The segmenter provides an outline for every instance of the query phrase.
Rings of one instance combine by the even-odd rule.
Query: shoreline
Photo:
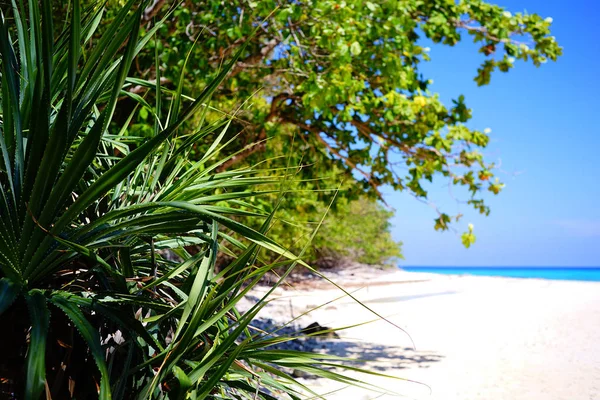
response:
[[[427,273],[448,276],[475,276],[505,278],[526,279],[536,279],[566,281],[591,282],[600,281],[600,267],[411,267],[406,266],[398,268],[403,271],[414,273]],[[515,270],[524,274],[514,274]]]
[[[419,399],[448,400],[491,399],[556,400],[600,398],[600,346],[596,343],[600,333],[600,282],[512,278],[465,275],[446,275],[398,270],[380,272],[366,267],[325,274],[366,305],[409,333],[410,337],[384,321],[380,320],[346,330],[336,331],[340,339],[320,340],[318,351],[365,360],[357,365],[377,372],[428,384],[432,389],[432,395],[426,387],[408,382],[373,376],[368,376],[368,382],[406,396]],[[312,323],[334,328],[377,319],[374,315],[330,284],[320,283],[315,286],[312,282],[276,289],[273,299],[260,314],[280,325],[324,304],[296,321],[295,328],[300,329]],[[347,388],[326,397],[334,399],[398,398],[389,394],[382,395],[362,389]],[[319,379],[302,379],[304,383],[320,394],[340,389],[340,385]],[[263,286],[252,292],[255,299],[270,288]],[[413,339],[417,349],[411,349]],[[350,373],[355,378],[361,374]]]

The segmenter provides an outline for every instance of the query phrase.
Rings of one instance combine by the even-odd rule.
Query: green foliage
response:
[[[234,110],[243,107],[234,122],[241,132],[230,151],[241,151],[225,165],[244,166],[281,154],[280,148],[289,144],[293,136],[304,144],[307,164],[316,166],[307,172],[318,179],[334,166],[345,171],[356,183],[350,197],[361,191],[377,197],[385,184],[425,200],[428,194],[423,184],[439,176],[467,189],[471,196],[467,202],[482,214],[490,213],[483,196],[487,192],[498,194],[503,185],[494,179],[494,164],[484,158],[482,151],[489,143],[489,132],[470,129],[465,125],[472,116],[463,95],[444,105],[436,93],[430,91],[431,80],[421,74],[419,66],[431,58],[421,39],[425,37],[442,45],[452,46],[468,38],[476,43],[483,59],[474,79],[480,85],[488,84],[495,71],[508,72],[519,61],[540,65],[557,59],[563,52],[550,32],[552,19],[529,13],[512,13],[501,7],[479,0],[444,1],[398,0],[379,1],[345,0],[314,0],[281,4],[271,0],[221,2],[214,0],[201,0],[176,8],[166,41],[154,43],[159,49],[161,76],[174,84],[182,64],[181,59],[196,37],[202,38],[189,56],[192,80],[185,83],[192,89],[203,86],[226,57],[246,45],[226,84],[215,93],[212,104],[221,109]],[[138,61],[139,71],[151,80],[156,74],[150,51]],[[436,229],[448,229],[453,218],[444,214],[436,222]],[[251,96],[253,104],[242,107]],[[261,27],[255,35],[251,35],[257,25]]]
[[[466,248],[468,248],[473,244],[475,243],[476,239],[476,238],[473,232],[474,228],[472,224],[468,224],[468,232],[466,232],[461,235],[461,239],[463,244]]]
[[[338,196],[335,202],[335,206],[330,209],[320,200],[316,189],[305,189],[307,193],[289,192],[281,202],[276,223],[269,229],[269,236],[295,253],[299,253],[310,239],[310,247],[304,252],[304,258],[320,266],[341,266],[351,260],[366,264],[395,266],[398,258],[402,258],[401,251],[401,243],[394,241],[391,235],[389,219],[393,216],[393,212],[388,210],[375,200],[362,197],[356,200],[349,200],[343,196]],[[320,223],[321,225],[316,235],[312,237],[313,232]],[[301,182],[297,186],[305,186],[306,182]],[[327,215],[322,223],[320,221],[323,215]]]
[[[331,217],[326,220],[313,241],[316,253],[321,258],[327,258],[335,260],[346,258],[353,259],[361,263],[397,266],[397,259],[401,257],[401,244],[394,241],[391,236],[389,219],[393,216],[393,212],[386,210],[379,202],[362,198],[348,203],[345,199],[339,199],[344,205],[338,205],[338,209]]]
[[[320,159],[297,142],[278,148],[282,157],[264,160],[261,164],[266,170],[275,169],[284,177],[284,187],[266,183],[262,188],[269,192],[260,197],[249,197],[244,205],[246,210],[270,213],[277,207],[277,214],[273,224],[269,229],[269,236],[296,254],[303,251],[304,258],[319,266],[340,266],[349,261],[356,261],[367,264],[380,265],[392,265],[395,258],[401,257],[400,244],[394,241],[390,233],[391,226],[388,220],[393,216],[393,212],[383,206],[375,199],[353,192],[353,180],[348,178],[344,170],[336,167],[325,170],[318,165]],[[242,220],[258,229],[257,221],[251,217]],[[260,256],[274,261],[272,253],[264,252]],[[313,177],[314,169],[321,170],[319,178]],[[320,224],[320,228],[314,237],[313,233]],[[309,240],[310,247],[303,250]],[[275,143],[269,143],[274,147]]]
[[[71,2],[67,22],[54,25],[50,0],[29,0],[26,9],[20,2],[0,18],[1,131],[0,142],[0,322],[7,328],[1,342],[0,391],[14,398],[37,399],[45,392],[52,398],[112,399],[238,398],[273,399],[272,393],[285,393],[295,400],[306,387],[272,366],[293,362],[294,367],[349,383],[356,383],[325,369],[341,359],[264,349],[291,338],[255,335],[247,327],[265,303],[264,298],[241,316],[236,309],[237,303],[268,272],[283,265],[288,268],[282,279],[299,263],[311,268],[265,235],[274,215],[244,210],[241,199],[262,195],[261,187],[281,180],[276,170],[262,175],[249,169],[216,172],[229,158],[223,152],[231,117],[206,119],[208,99],[221,83],[245,48],[241,47],[193,100],[182,95],[182,84],[172,91],[156,82],[128,77],[136,56],[162,29],[170,13],[139,31],[146,4],[129,0],[103,27],[102,36],[95,31],[105,15],[101,4],[83,8],[78,1]],[[230,241],[240,255],[217,274],[214,267],[221,241]],[[132,135],[130,124],[144,108],[153,111],[146,137]],[[262,247],[284,258],[275,265],[257,262],[257,251]],[[124,90],[134,84],[153,89],[152,106],[146,99]],[[204,140],[210,144],[196,161],[190,160],[191,144]],[[248,216],[263,221],[256,230],[238,221]],[[186,121],[197,120],[194,131],[180,129]],[[118,102],[123,95],[132,100],[131,108]],[[186,248],[194,244],[200,251],[192,256]],[[126,112],[125,123],[119,123],[122,112]]]

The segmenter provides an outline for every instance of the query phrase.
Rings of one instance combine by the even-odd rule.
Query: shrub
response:
[[[401,251],[401,243],[394,241],[390,231],[391,225],[389,221],[393,213],[377,202],[366,198],[361,198],[350,202],[344,201],[333,214],[330,218],[326,219],[313,241],[316,259],[324,261],[347,258],[366,264],[388,266],[395,266],[398,259],[402,258]]]
[[[209,97],[226,76],[235,58],[208,84],[197,98],[190,100],[181,93],[183,75],[176,91],[160,87],[160,76],[153,82],[128,77],[134,58],[169,17],[168,13],[140,36],[140,21],[145,5],[129,0],[106,26],[101,38],[94,35],[104,13],[100,6],[84,8],[75,0],[63,29],[55,29],[50,0],[29,0],[26,7],[16,4],[0,22],[1,125],[0,226],[0,321],[3,326],[0,353],[0,391],[9,398],[39,399],[45,391],[47,398],[199,398],[235,397],[273,399],[277,391],[298,399],[303,386],[273,366],[284,365],[351,383],[356,382],[321,369],[337,359],[310,354],[265,349],[290,338],[258,335],[248,329],[250,322],[265,304],[264,298],[242,315],[236,311],[236,304],[271,268],[287,266],[283,280],[299,260],[265,235],[273,216],[240,208],[240,199],[261,195],[260,186],[278,181],[275,173],[263,178],[249,169],[215,172],[228,158],[218,159],[229,118],[200,123],[194,133],[182,133],[178,128],[195,113],[205,114]],[[152,133],[146,139],[128,134],[128,123],[115,125],[115,111],[125,95],[136,102],[127,121],[143,108],[153,114]],[[217,274],[213,268],[221,240],[229,241],[240,250],[240,255]],[[191,163],[187,156],[194,141],[212,137],[212,144],[199,160]],[[255,260],[260,247],[276,253],[287,259],[276,264],[261,264]],[[155,90],[154,105],[126,89],[137,84]],[[237,221],[249,216],[264,219],[258,230]],[[192,256],[185,248],[195,244],[201,250]],[[223,228],[242,239],[232,239]]]

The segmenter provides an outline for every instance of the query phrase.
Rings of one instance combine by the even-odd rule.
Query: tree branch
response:
[[[347,157],[343,155],[335,148],[328,143],[321,135],[319,130],[314,127],[310,126],[306,124],[286,119],[284,121],[288,122],[295,125],[304,130],[311,132],[319,142],[325,146],[332,154],[340,158],[350,169],[355,170],[365,177],[367,181],[371,186],[375,192],[378,198],[387,205],[380,191],[378,185],[374,181],[372,175],[361,169],[352,161]]]
[[[481,33],[485,38],[491,41],[499,43],[504,43],[527,44],[525,43],[508,38],[500,38],[489,33],[488,29],[483,26],[473,26],[468,24],[474,22],[471,20],[459,20],[454,23],[455,27],[464,29],[468,31],[477,32]],[[523,34],[520,30],[511,32],[513,34],[517,34],[521,35]]]
[[[257,136],[255,141],[246,147],[247,148],[231,158],[219,166],[218,171],[221,172],[227,169],[245,159],[251,155],[260,151],[264,151],[266,144],[265,138],[267,137],[265,123],[272,121],[278,115],[278,106],[284,101],[288,99],[290,95],[286,93],[280,93],[272,99],[270,111],[263,123],[263,127]]]
[[[164,5],[166,0],[154,0],[144,11],[142,19],[142,23],[146,23],[150,21],[155,16],[156,16],[163,6]]]
[[[266,45],[260,49],[260,54],[253,54],[241,61],[237,62],[235,66],[230,73],[230,77],[234,77],[246,68],[255,66],[261,63],[269,56],[276,46],[280,43],[280,39],[272,38]]]

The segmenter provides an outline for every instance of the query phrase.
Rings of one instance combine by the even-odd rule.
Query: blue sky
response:
[[[600,24],[596,23],[600,10],[600,1],[491,0],[513,12],[526,10],[553,19],[553,32],[564,49],[564,55],[555,63],[548,63],[539,68],[519,61],[508,74],[496,73],[488,87],[477,87],[473,79],[476,70],[483,57],[470,42],[453,48],[431,45],[432,61],[422,66],[423,75],[434,80],[431,90],[439,93],[446,104],[463,93],[474,117],[468,125],[478,129],[491,128],[492,141],[485,153],[489,160],[501,160],[500,176],[507,186],[499,196],[487,196],[493,213],[488,217],[481,217],[464,205],[458,205],[441,179],[431,186],[431,199],[449,213],[464,212],[464,223],[474,223],[477,243],[469,249],[463,249],[458,233],[433,231],[434,210],[402,193],[389,193],[386,198],[395,211],[393,236],[404,243],[403,251],[406,259],[400,265],[447,266],[600,266],[600,135],[598,120],[600,116]]]

